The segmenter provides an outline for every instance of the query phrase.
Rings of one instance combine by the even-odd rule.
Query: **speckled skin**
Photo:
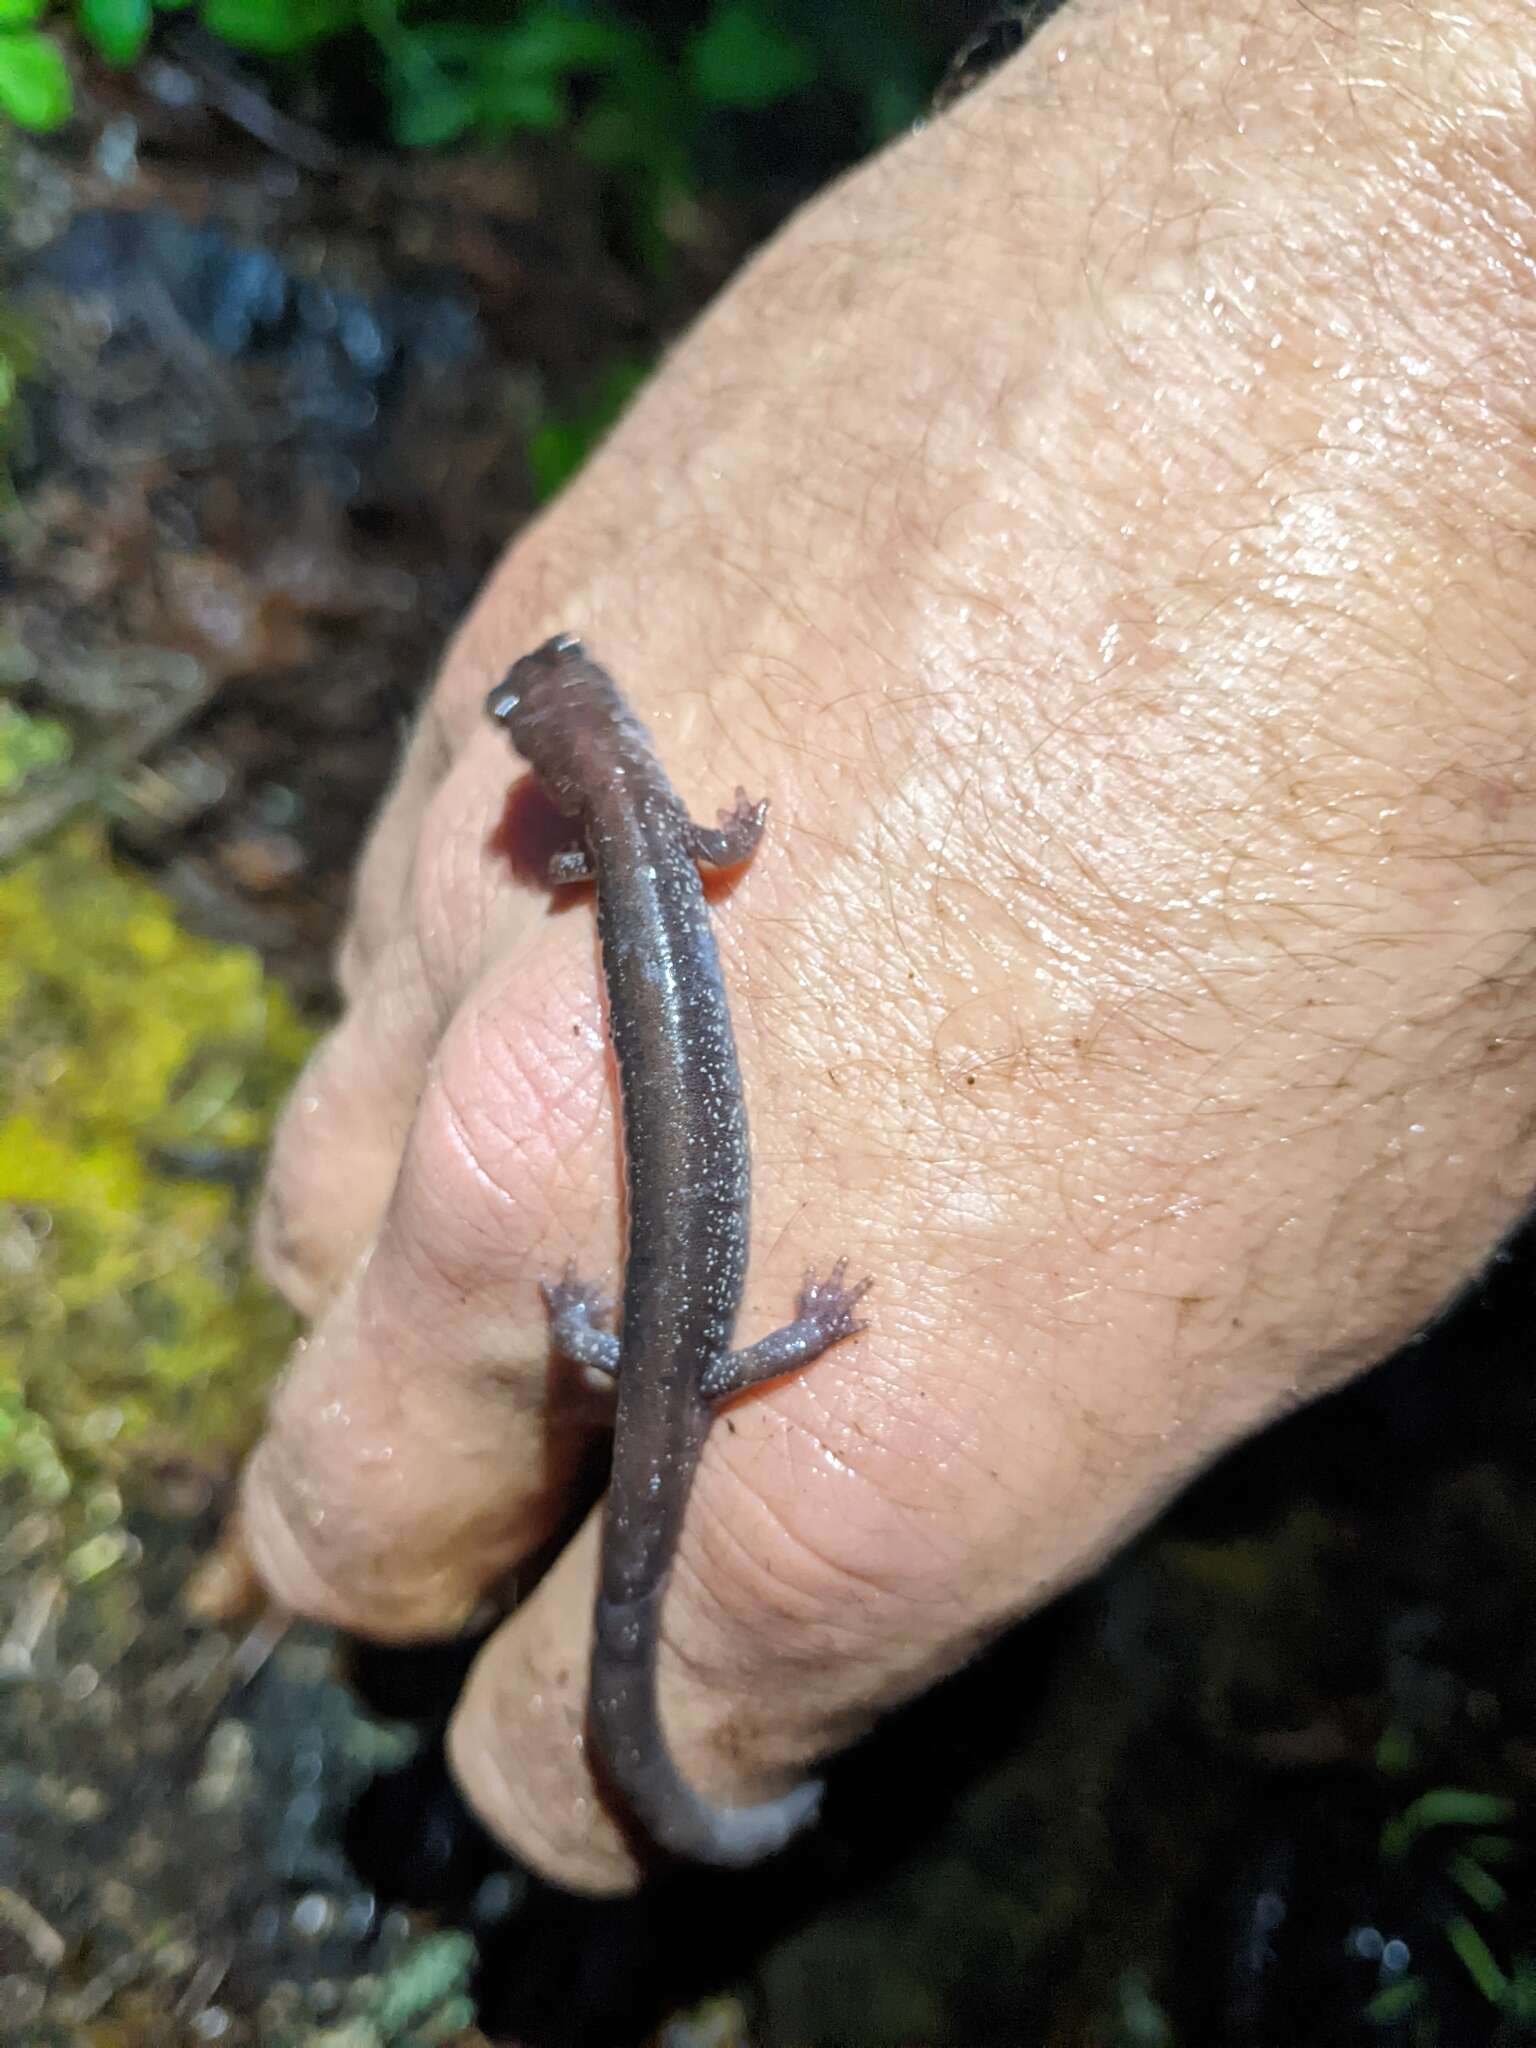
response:
[[[596,1613],[589,1714],[599,1761],[626,1814],[651,1844],[675,1856],[722,1865],[748,1864],[774,1851],[815,1816],[821,1787],[807,1782],[779,1800],[744,1808],[715,1808],[694,1793],[673,1764],[658,1717],[656,1673],[660,1608],[696,1467],[715,1405],[744,1388],[796,1368],[859,1327],[852,1312],[869,1283],[845,1287],[841,1263],[823,1283],[808,1276],[792,1323],[740,1353],[730,1349],[747,1263],[750,1181],[747,1125],[730,1015],[696,863],[737,865],[754,851],[767,807],[744,799],[712,829],[693,824],[672,789],[646,735],[607,674],[572,637],[555,638],[517,662],[486,703],[553,802],[581,825],[583,847],[550,863],[556,883],[595,877],[599,934],[621,1093],[627,1180],[628,1242],[619,1337],[603,1328],[603,1302],[571,1275],[544,1288],[556,1345],[583,1366],[617,1375],[617,1414]]]

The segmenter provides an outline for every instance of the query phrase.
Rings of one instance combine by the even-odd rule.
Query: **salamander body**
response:
[[[607,674],[572,636],[557,637],[518,661],[486,702],[554,805],[578,824],[581,846],[551,861],[552,882],[595,881],[598,930],[621,1097],[627,1189],[628,1238],[618,1334],[609,1331],[600,1294],[571,1275],[543,1285],[556,1346],[579,1364],[617,1378],[614,1450],[605,1514],[589,1705],[599,1763],[628,1816],[654,1845],[677,1857],[731,1866],[770,1855],[815,1816],[821,1787],[808,1782],[778,1800],[743,1808],[719,1808],[700,1798],[674,1765],[659,1719],[656,1682],[659,1613],[698,1460],[716,1406],[741,1390],[799,1367],[860,1326],[853,1313],[869,1282],[846,1287],[842,1262],[821,1282],[808,1274],[792,1323],[740,1352],[731,1348],[747,1263],[751,1173],[746,1116],[732,1027],[698,865],[735,866],[751,856],[761,833],[767,804],[738,800],[715,828],[695,825],[673,791],[646,733]]]

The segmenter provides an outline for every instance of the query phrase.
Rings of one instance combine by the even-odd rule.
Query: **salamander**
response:
[[[617,1333],[600,1291],[567,1273],[542,1283],[555,1348],[580,1366],[616,1380],[615,1440],[604,1516],[588,1710],[597,1763],[624,1816],[652,1846],[674,1857],[732,1867],[773,1853],[816,1816],[822,1787],[810,1781],[771,1802],[729,1809],[708,1803],[688,1784],[672,1758],[658,1712],[659,1615],[697,1464],[714,1413],[738,1392],[801,1367],[863,1326],[854,1313],[870,1282],[847,1284],[845,1259],[823,1280],[807,1272],[792,1322],[740,1351],[731,1348],[747,1263],[751,1173],[746,1111],[725,990],[698,869],[741,865],[756,850],[768,806],[741,793],[713,828],[694,823],[670,785],[649,737],[608,674],[573,636],[561,635],[518,660],[485,703],[556,808],[578,824],[581,845],[550,860],[553,885],[593,879],[608,1019],[619,1079],[627,1200],[627,1244]]]

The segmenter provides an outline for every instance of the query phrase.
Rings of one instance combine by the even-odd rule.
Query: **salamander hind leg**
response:
[[[706,827],[689,820],[686,829],[689,848],[696,860],[707,866],[724,869],[740,865],[753,854],[761,835],[768,808],[767,799],[754,802],[738,787],[734,809],[718,813],[718,826]]]
[[[700,1389],[707,1401],[718,1401],[808,1364],[837,1342],[866,1328],[854,1311],[873,1283],[868,1277],[850,1286],[845,1281],[847,1260],[839,1260],[825,1280],[818,1280],[813,1270],[808,1272],[797,1300],[795,1320],[748,1347],[714,1360],[704,1372]]]
[[[617,1372],[620,1347],[619,1338],[604,1326],[612,1315],[612,1303],[601,1290],[578,1279],[573,1267],[567,1266],[559,1282],[541,1281],[540,1288],[548,1312],[551,1339],[560,1354],[589,1373],[610,1381]]]

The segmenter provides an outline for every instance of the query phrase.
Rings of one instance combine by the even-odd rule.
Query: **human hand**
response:
[[[590,1426],[551,1380],[539,1276],[619,1267],[617,1135],[590,915],[513,881],[490,848],[511,766],[480,705],[513,656],[568,628],[614,670],[690,808],[709,817],[739,783],[773,803],[764,846],[715,913],[754,1133],[754,1237],[742,1342],[782,1320],[804,1267],[845,1251],[877,1279],[868,1333],[734,1409],[710,1434],[664,1616],[663,1709],[681,1767],[706,1795],[734,1804],[767,1796],[1100,1558],[1236,1437],[1382,1356],[1464,1283],[1523,1207],[1536,1174],[1533,713],[1532,24],[1516,6],[1211,7],[1131,0],[1071,9],[970,100],[809,207],[721,300],[571,491],[513,549],[463,628],[366,856],[340,970],[347,1010],[296,1093],[280,1134],[259,1238],[266,1270],[312,1319],[247,1474],[245,1539],[270,1586],[294,1606],[389,1639],[449,1630],[559,1523]],[[625,1888],[635,1870],[587,1775],[581,1739],[596,1541],[592,1519],[480,1657],[451,1731],[455,1770],[488,1823],[548,1875],[594,1892]]]

